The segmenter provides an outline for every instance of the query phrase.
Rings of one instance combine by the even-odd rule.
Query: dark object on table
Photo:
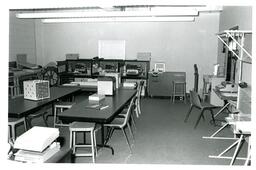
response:
[[[239,87],[244,88],[248,87],[248,84],[245,82],[241,82],[240,84],[239,82]]]

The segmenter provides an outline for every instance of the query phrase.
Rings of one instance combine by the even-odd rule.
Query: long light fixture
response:
[[[27,19],[31,18],[35,19],[54,18],[76,18],[95,17],[138,17],[161,16],[195,16],[199,15],[197,10],[188,10],[172,9],[174,10],[158,11],[118,11],[108,12],[104,11],[100,12],[89,12],[85,11],[71,12],[39,12],[21,13],[17,13],[16,16],[18,18]]]
[[[183,22],[188,21],[186,22],[192,21],[190,22],[194,21],[195,18],[193,17],[116,17],[112,18],[68,18],[50,19],[42,19],[42,22],[45,23],[74,23],[89,22],[87,23],[94,22]]]

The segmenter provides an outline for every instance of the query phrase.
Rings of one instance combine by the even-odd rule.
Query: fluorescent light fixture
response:
[[[42,22],[45,23],[64,23],[89,22],[179,22],[194,21],[194,17],[117,17],[115,18],[68,18],[50,19],[42,19]]]
[[[36,19],[51,18],[75,18],[94,17],[137,17],[156,16],[196,16],[198,15],[198,11],[194,10],[190,10],[186,11],[187,10],[181,11],[175,10],[171,10],[169,11],[124,11],[104,12],[80,12],[82,11],[76,12],[48,12],[28,13],[20,13],[16,14],[17,19],[18,18],[27,19],[32,18]]]

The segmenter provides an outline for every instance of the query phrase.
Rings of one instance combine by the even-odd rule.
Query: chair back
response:
[[[190,100],[191,104],[199,108],[202,108],[201,101],[200,101],[198,93],[194,91],[190,90]]]
[[[142,90],[142,89],[144,82],[145,81],[140,81],[138,84],[137,90],[137,94],[136,94],[138,98],[140,98]]]
[[[133,104],[134,106],[134,101],[136,96],[134,96],[130,102],[129,106],[125,115],[125,117],[124,121],[122,125],[124,127],[127,123],[129,120],[131,114],[133,110],[132,111]]]

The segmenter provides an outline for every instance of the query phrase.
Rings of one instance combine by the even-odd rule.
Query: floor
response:
[[[209,122],[211,119],[210,115],[206,112],[205,117],[205,121],[201,120],[196,130],[193,128],[199,113],[196,109],[192,112],[190,117],[187,123],[184,123],[184,119],[189,107],[189,103],[185,104],[181,101],[176,101],[175,104],[171,103],[170,99],[148,98],[142,98],[142,113],[140,117],[135,119],[136,123],[135,141],[129,136],[132,143],[132,155],[130,153],[124,137],[121,131],[116,130],[113,135],[108,144],[114,148],[116,154],[112,155],[110,149],[106,148],[100,149],[95,163],[126,164],[151,164],[186,165],[228,165],[231,160],[225,159],[216,159],[207,157],[210,155],[216,155],[220,153],[234,141],[228,140],[223,140],[203,139],[202,136],[208,136],[210,135],[219,128],[224,117],[228,115],[225,112],[217,117],[217,125],[216,127]],[[76,158],[76,163],[92,163],[91,158],[81,157]],[[233,137],[233,135],[230,128],[226,128],[220,135]],[[67,143],[69,140],[68,138],[69,132],[67,128],[60,128],[61,135],[67,137]],[[238,156],[244,156],[246,153],[247,144],[245,143]],[[237,160],[234,165],[242,165],[245,161]],[[48,120],[50,125],[52,125],[52,118]],[[231,150],[229,156],[235,151]],[[127,132],[129,134],[128,129]]]

